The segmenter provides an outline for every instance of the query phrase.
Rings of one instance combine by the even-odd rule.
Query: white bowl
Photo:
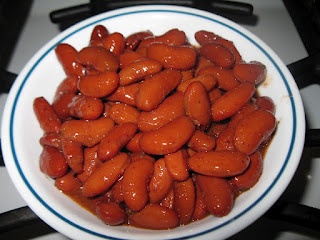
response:
[[[11,178],[19,192],[32,210],[48,224],[58,231],[73,239],[174,239],[183,238],[216,239],[227,238],[245,228],[267,211],[280,196],[288,185],[296,169],[300,159],[304,143],[305,125],[304,110],[297,86],[287,68],[275,53],[260,39],[235,23],[208,12],[177,6],[154,6],[131,7],[113,11],[98,15],[77,24],[58,35],[39,50],[23,69],[14,84],[10,92],[5,106],[2,129],[2,147],[6,166]],[[111,32],[118,31],[126,36],[132,33],[144,30],[151,30],[154,34],[159,35],[173,28],[178,28],[186,32],[190,42],[195,44],[194,33],[199,30],[213,31],[227,39],[233,41],[246,62],[257,60],[266,65],[268,72],[267,79],[258,89],[261,95],[271,96],[276,105],[276,117],[278,121],[277,131],[264,159],[264,170],[260,180],[253,188],[238,197],[234,207],[230,214],[221,218],[210,216],[202,220],[170,230],[147,230],[125,226],[107,226],[95,216],[81,207],[54,187],[53,181],[44,175],[39,168],[39,157],[41,150],[38,139],[43,135],[32,109],[33,99],[39,96],[43,96],[51,102],[56,88],[65,75],[55,56],[54,49],[58,43],[65,42],[70,44],[79,50],[88,45],[91,32],[96,24],[102,24]]]

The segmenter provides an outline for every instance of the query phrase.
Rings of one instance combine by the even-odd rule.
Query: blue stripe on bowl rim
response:
[[[63,38],[52,44],[44,54],[40,56],[34,65],[30,69],[24,78],[18,90],[15,98],[13,102],[9,128],[10,134],[10,145],[15,164],[20,175],[23,181],[33,195],[46,209],[63,221],[76,228],[87,233],[98,237],[110,239],[120,239],[95,232],[83,227],[68,219],[56,211],[45,202],[42,197],[38,195],[28,181],[19,163],[19,160],[16,153],[13,135],[13,128],[16,106],[23,88],[31,74],[44,57],[55,48],[57,44],[65,40],[76,33],[86,28],[97,24],[102,21],[127,15],[146,13],[159,12],[189,15],[205,19],[219,24],[230,29],[248,40],[263,52],[274,66],[280,75],[284,83],[288,93],[288,95],[292,97],[292,93],[286,78],[284,74],[273,58],[269,55],[267,51],[260,46],[259,44],[239,30],[229,25],[214,18],[191,12],[181,10],[155,9],[149,9],[145,10],[134,10],[130,12],[118,13],[114,15],[108,16],[89,23],[79,28],[77,28]],[[214,227],[202,232],[178,239],[185,239],[192,238],[203,235],[221,228],[239,218],[249,211],[254,207],[264,198],[277,182],[279,180],[289,161],[295,141],[297,123],[296,116],[296,111],[294,99],[290,97],[290,102],[292,109],[292,114],[293,124],[291,140],[289,149],[283,165],[278,174],[272,183],[260,197],[253,203],[233,218]],[[169,238],[173,240],[177,238]]]

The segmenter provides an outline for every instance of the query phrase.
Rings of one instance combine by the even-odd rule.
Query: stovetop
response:
[[[285,64],[290,65],[315,53],[318,46],[312,42],[313,32],[307,32],[304,24],[308,13],[303,14],[298,18],[291,18],[290,14],[296,14],[296,11],[301,11],[292,3],[300,1],[252,0],[242,0],[241,2],[251,3],[254,8],[252,21],[241,21],[241,25],[258,36],[270,46],[279,56]],[[71,6],[89,3],[84,0],[57,0],[53,1],[47,0],[34,0],[30,11],[19,38],[12,52],[11,58],[6,67],[7,71],[18,74],[34,53],[40,49],[43,45],[60,32],[59,26],[50,22],[49,13],[55,10]],[[318,173],[320,169],[319,148],[305,148],[299,167],[291,183],[281,199],[302,204],[320,209],[320,193],[319,189],[320,177]],[[262,217],[246,229],[229,239],[243,239],[247,238],[272,239],[282,240],[293,239],[311,240],[320,239],[320,232],[316,232],[300,226],[288,224],[277,219]],[[319,84],[312,84],[300,89],[305,108],[308,128],[320,129],[320,89]],[[7,239],[19,236],[19,239],[55,239],[59,240],[68,238],[56,232],[44,223],[40,222],[5,233],[0,233],[0,239]],[[26,204],[14,187],[4,166],[0,168],[0,213],[25,206]],[[2,113],[7,94],[0,94],[0,120],[2,117]]]

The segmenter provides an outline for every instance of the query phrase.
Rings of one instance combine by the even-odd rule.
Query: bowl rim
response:
[[[193,238],[202,236],[228,224],[241,217],[255,207],[259,207],[257,215],[253,216],[250,214],[246,216],[247,226],[253,222],[272,206],[273,203],[277,200],[288,185],[298,165],[300,157],[302,153],[304,139],[305,127],[304,113],[302,101],[297,87],[291,75],[286,67],[279,58],[265,43],[250,32],[233,22],[220,16],[208,12],[187,7],[174,6],[170,5],[147,5],[141,6],[128,7],[103,13],[85,20],[65,30],[42,47],[26,65],[19,75],[11,89],[8,96],[4,111],[2,125],[2,134],[1,139],[5,164],[9,166],[8,171],[13,183],[32,210],[51,226],[57,227],[46,219],[46,214],[40,211],[44,208],[52,214],[80,230],[98,237],[118,239],[107,235],[102,235],[90,232],[90,229],[86,229],[65,218],[49,206],[46,203],[29,184],[28,180],[20,166],[18,158],[15,151],[15,146],[13,130],[13,126],[15,115],[15,108],[22,90],[30,75],[37,65],[47,54],[53,50],[57,43],[61,42],[77,32],[89,26],[95,25],[110,18],[114,18],[120,15],[135,14],[139,14],[147,12],[170,12],[191,15],[211,20],[231,29],[250,41],[260,49],[265,54],[275,67],[282,78],[290,97],[290,102],[293,113],[293,126],[290,147],[286,157],[285,163],[274,181],[259,198],[246,209],[237,216],[215,227],[194,235],[188,236],[184,238]],[[286,171],[288,180],[281,180],[284,183],[274,188],[282,176],[283,171],[288,168],[290,163],[290,171]],[[30,194],[40,202],[43,206],[39,209],[37,203],[30,201]],[[239,225],[230,236],[242,229]],[[67,235],[70,231],[65,231],[60,228],[57,230]],[[27,195],[23,193],[26,188],[31,192]],[[275,194],[267,195],[272,190]],[[263,199],[264,205],[260,206]]]

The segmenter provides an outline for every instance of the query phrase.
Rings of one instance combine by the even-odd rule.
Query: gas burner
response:
[[[56,10],[50,13],[50,18],[53,23],[59,24],[61,30],[62,30],[84,19],[97,14],[108,11],[125,7],[141,5],[163,4],[170,5],[176,5],[190,7],[204,10],[218,14],[237,22],[241,21],[251,22],[255,22],[256,18],[253,14],[253,6],[247,3],[235,1],[213,0],[207,1],[209,0],[127,0],[123,1],[105,0],[90,0],[90,3],[70,7],[62,9]]]

